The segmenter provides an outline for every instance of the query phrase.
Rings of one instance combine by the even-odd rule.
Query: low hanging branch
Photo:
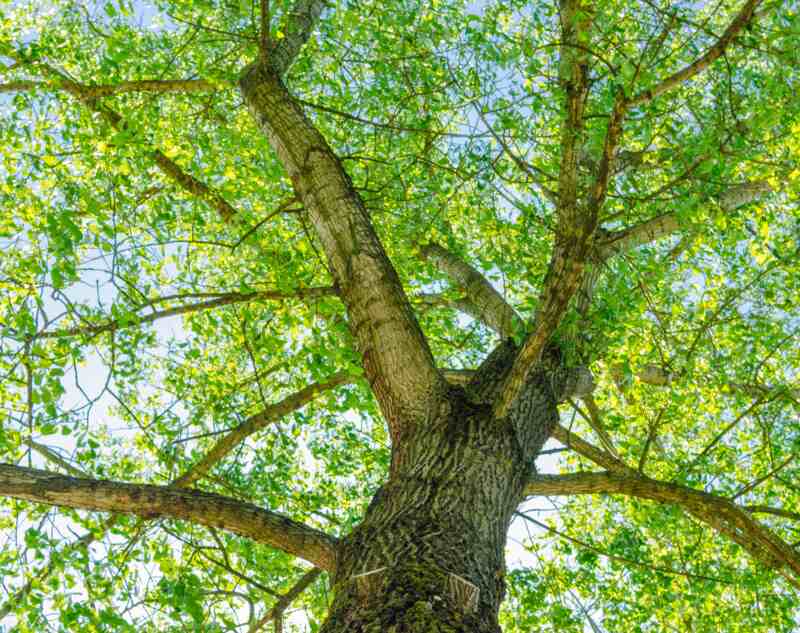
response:
[[[557,424],[552,436],[568,447],[607,470],[601,473],[587,472],[558,475],[535,475],[529,481],[526,491],[528,495],[620,494],[676,505],[689,514],[740,545],[753,557],[772,568],[782,571],[795,586],[800,586],[800,554],[792,547],[751,516],[751,511],[729,499],[674,483],[655,480],[640,473],[605,451],[592,445],[562,426]]]
[[[356,378],[345,373],[334,374],[327,382],[312,384],[268,407],[231,431],[214,446],[203,458],[170,484],[169,488],[187,488],[204,477],[208,472],[232,450],[249,436],[306,404],[320,393],[351,382]],[[45,565],[0,608],[0,620],[6,617],[32,590],[35,581],[41,582],[56,569],[56,558],[51,557],[50,561]],[[70,474],[79,478],[88,478],[85,474],[64,460],[47,447],[29,439],[28,444],[46,459],[65,469]],[[113,515],[105,523],[101,532],[89,532],[66,546],[66,551],[84,547],[97,540],[107,531],[119,522],[119,515]]]
[[[325,570],[332,570],[335,562],[336,538],[284,516],[245,502],[220,495],[168,486],[158,486],[71,477],[46,471],[0,463],[0,496],[77,509],[132,514],[148,519],[159,517],[186,520],[201,525],[223,529],[298,556]]]

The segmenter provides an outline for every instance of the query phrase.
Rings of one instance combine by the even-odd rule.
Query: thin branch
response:
[[[297,583],[278,599],[274,605],[256,622],[250,628],[248,633],[254,633],[266,626],[269,622],[279,619],[289,606],[309,587],[314,583],[321,573],[321,569],[312,569],[307,572],[299,579]]]
[[[164,94],[171,93],[205,93],[232,88],[234,84],[224,81],[211,81],[199,79],[145,79],[124,81],[113,84],[86,84],[81,86],[82,96],[87,99],[95,99],[123,94],[138,93]],[[59,81],[19,80],[0,84],[0,93],[19,92],[38,90],[73,92],[70,85]]]
[[[715,61],[722,56],[737,35],[749,24],[762,0],[747,0],[723,34],[701,57],[682,69],[676,72],[653,87],[643,91],[630,98],[627,102],[630,107],[646,103],[691,79],[703,72]]]
[[[292,292],[274,291],[256,291],[248,293],[231,292],[222,294],[207,301],[181,305],[139,316],[131,316],[129,320],[124,321],[116,320],[109,320],[101,324],[80,326],[55,330],[38,332],[32,338],[58,338],[80,336],[88,336],[93,337],[103,333],[153,322],[160,319],[203,311],[225,306],[256,301],[279,301],[293,299],[309,300],[327,296],[333,296],[337,294],[334,287],[311,287]],[[160,300],[154,300],[147,305],[151,305]]]
[[[319,393],[330,390],[338,386],[353,383],[356,377],[343,371],[332,376],[325,382],[311,384],[264,409],[227,433],[207,452],[203,458],[171,484],[177,487],[184,487],[189,486],[204,476],[216,464],[220,461],[248,437],[313,400]]]
[[[732,581],[716,577],[701,575],[656,565],[612,554],[591,544],[576,538],[549,526],[537,520],[525,513],[519,512],[515,512],[516,515],[559,537],[569,541],[583,548],[594,552],[611,560],[615,560],[627,564],[631,564],[653,570],[654,571],[671,575],[680,575],[689,578],[709,581],[726,584],[733,584]]]
[[[236,215],[236,209],[216,191],[212,189],[205,183],[183,170],[178,164],[159,149],[155,149],[150,152],[150,157],[166,176],[172,180],[187,192],[201,200],[217,211],[226,223]],[[129,125],[120,114],[101,102],[96,96],[92,96],[85,86],[75,81],[63,72],[49,65],[39,62],[30,62],[42,70],[74,97],[88,108],[98,114],[114,129],[121,132],[131,129]]]

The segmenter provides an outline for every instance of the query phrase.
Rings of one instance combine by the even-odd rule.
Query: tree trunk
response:
[[[335,598],[322,633],[365,632],[419,633],[499,632],[498,613],[505,589],[504,547],[511,518],[522,497],[534,460],[557,418],[556,400],[553,395],[552,375],[540,371],[531,378],[517,408],[506,419],[494,419],[489,399],[509,367],[514,347],[505,346],[494,368],[490,362],[467,389],[454,386],[425,424],[406,429],[402,442],[394,446],[389,480],[375,495],[363,521],[339,546],[334,580]]]
[[[388,480],[374,498],[362,523],[337,546],[334,579],[335,599],[322,633],[416,633],[499,632],[498,613],[504,592],[504,550],[509,522],[522,497],[535,458],[558,419],[556,404],[569,380],[557,351],[542,344],[537,352],[547,350],[536,368],[515,379],[515,395],[496,416],[498,396],[518,353],[510,341],[496,348],[466,388],[447,385],[438,370],[395,271],[376,234],[363,203],[330,146],[287,91],[277,70],[261,59],[244,70],[239,80],[242,94],[291,179],[328,258],[328,265],[346,309],[367,377],[389,427],[394,451]]]

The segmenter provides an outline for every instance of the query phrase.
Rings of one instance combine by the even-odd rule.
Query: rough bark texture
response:
[[[401,283],[373,228],[364,204],[334,153],[285,88],[277,71],[266,63],[258,62],[245,69],[240,80],[242,94],[290,177],[326,254],[330,270],[339,288],[363,362],[363,368],[396,441],[402,421],[422,422],[443,392],[447,384],[436,369],[430,349],[418,325]]]
[[[322,633],[392,632],[498,632],[498,610],[505,591],[504,549],[510,520],[523,495],[535,458],[557,421],[557,392],[563,391],[566,373],[543,366],[531,374],[520,399],[507,417],[500,419],[493,416],[491,404],[518,351],[510,342],[498,347],[465,389],[454,385],[425,424],[409,425],[401,443],[395,445],[389,480],[376,494],[362,523],[339,544],[334,582],[336,596]]]
[[[305,559],[324,569],[332,569],[336,539],[324,533],[294,521],[287,517],[229,497],[193,490],[185,490],[171,486],[158,486],[101,480],[76,478],[55,473],[0,463],[0,489],[4,496],[62,507],[133,514],[146,518],[166,517],[190,521],[197,524],[223,529],[268,544]]]

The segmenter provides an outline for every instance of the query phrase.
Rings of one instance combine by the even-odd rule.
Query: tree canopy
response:
[[[501,618],[505,631],[796,631],[800,584],[800,311],[800,20],[797,2],[722,0],[711,2],[622,1],[304,0],[22,0],[0,8],[0,201],[0,276],[1,466],[0,629],[20,631],[281,631],[283,617],[299,608],[313,631],[326,618],[333,543],[359,523],[390,466],[392,447],[404,437],[391,417],[425,403],[424,385],[463,384],[500,341],[511,339],[521,348],[494,411],[505,416],[546,346],[554,345],[582,384],[560,406],[560,419],[527,485],[530,502],[519,508],[514,535],[527,534],[524,561],[510,566]],[[325,140],[343,168],[342,188],[355,190],[365,212],[340,235],[309,211],[302,169]],[[249,83],[248,65],[264,58],[284,79],[288,99],[264,114]],[[275,132],[274,120],[301,110],[320,136],[302,151]]]

